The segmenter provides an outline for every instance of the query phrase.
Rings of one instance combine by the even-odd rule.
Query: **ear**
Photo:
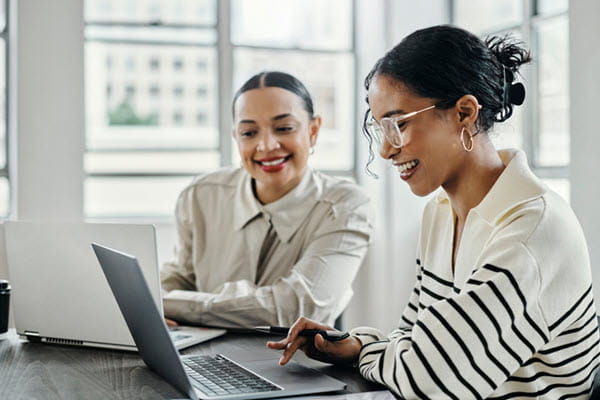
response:
[[[468,128],[466,129],[472,130],[477,120],[479,111],[481,107],[477,100],[477,98],[472,95],[464,95],[456,102],[457,118],[457,122],[462,125]]]
[[[315,145],[322,121],[321,117],[319,116],[314,116],[312,120],[310,121],[309,132],[309,136],[311,147]]]

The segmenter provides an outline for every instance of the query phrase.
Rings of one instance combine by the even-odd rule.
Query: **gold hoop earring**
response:
[[[474,144],[473,135],[472,135],[466,130],[464,126],[463,126],[461,130],[460,139],[464,150],[468,152],[471,152],[473,148]],[[465,142],[464,135],[465,131],[466,131],[470,141],[470,146],[467,146]]]

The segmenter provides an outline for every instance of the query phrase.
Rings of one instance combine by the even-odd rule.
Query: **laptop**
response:
[[[147,366],[177,389],[192,399],[258,399],[339,391],[345,388],[345,384],[318,371],[293,362],[283,367],[278,364],[279,354],[273,352],[272,358],[262,356],[256,359],[249,359],[248,354],[226,355],[221,354],[180,356],[176,350],[166,328],[159,310],[144,279],[136,257],[96,243],[91,243],[95,253],[139,350],[141,356]]]
[[[153,303],[162,315],[162,304],[154,225],[69,222],[38,222],[10,221],[5,223],[5,243],[12,290],[11,296],[17,333],[30,341],[54,344],[85,346],[138,351],[125,321],[98,265],[97,259],[89,245],[91,241],[100,241],[138,254],[144,266],[142,273],[150,292]],[[226,330],[179,326],[172,331],[176,347],[180,349],[223,335]]]

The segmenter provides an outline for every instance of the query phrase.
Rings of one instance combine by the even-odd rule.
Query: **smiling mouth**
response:
[[[397,165],[397,168],[400,173],[411,170],[419,164],[419,161],[417,160],[413,160],[403,163]]]
[[[256,160],[255,162],[259,164],[260,165],[269,167],[270,166],[276,166],[282,164],[287,161],[293,156],[289,155],[288,156],[275,159],[273,159],[266,161],[260,161]]]

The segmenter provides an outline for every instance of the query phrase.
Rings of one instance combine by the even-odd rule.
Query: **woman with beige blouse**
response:
[[[371,221],[368,198],[355,184],[325,175],[309,168],[307,163],[318,136],[321,118],[314,115],[311,97],[302,83],[293,76],[280,72],[264,72],[251,77],[235,94],[233,104],[233,136],[237,144],[243,168],[228,168],[196,178],[180,195],[176,207],[176,220],[179,238],[174,260],[164,265],[161,274],[166,318],[186,323],[228,327],[251,327],[257,325],[275,325],[288,326],[300,316],[306,316],[330,324],[341,314],[352,296],[351,284],[366,253],[371,232]]]

